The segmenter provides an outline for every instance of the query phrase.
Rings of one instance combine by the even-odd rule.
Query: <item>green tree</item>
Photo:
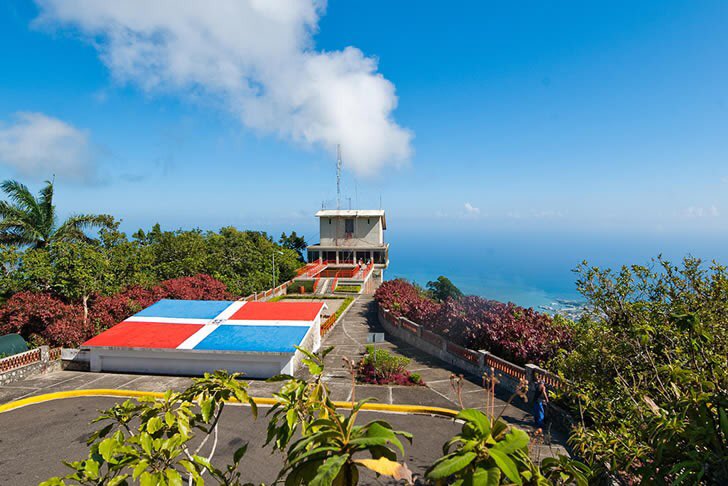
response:
[[[296,232],[292,231],[289,236],[284,232],[282,233],[280,238],[279,243],[282,247],[293,250],[297,252],[301,261],[305,261],[305,253],[307,248],[307,244],[303,236],[298,236]]]
[[[83,326],[87,326],[89,301],[93,295],[108,293],[116,288],[114,284],[114,277],[110,270],[110,264],[107,253],[101,246],[84,243],[73,243],[60,241],[52,244],[49,248],[50,258],[53,270],[52,284],[56,293],[72,302],[80,302],[83,306]]]
[[[84,231],[111,226],[114,218],[107,215],[97,215],[89,214],[72,216],[65,221],[61,225],[57,225],[57,218],[56,209],[53,203],[54,188],[52,182],[48,181],[35,198],[27,187],[19,182],[11,180],[6,180],[0,184],[0,188],[5,194],[8,201],[0,201],[0,243],[19,246],[29,246],[37,248],[45,247],[54,241],[91,241]]]
[[[435,300],[442,302],[446,301],[448,299],[458,299],[464,295],[451,281],[451,280],[444,276],[440,276],[434,281],[429,281],[427,284],[427,290]]]
[[[560,399],[571,406],[575,415],[583,419],[570,438],[578,454],[604,469],[604,474],[621,481],[648,484],[728,484],[728,317],[728,273],[725,267],[714,263],[707,269],[699,259],[687,258],[678,266],[658,257],[650,267],[638,266],[624,267],[616,272],[583,264],[578,267],[578,288],[588,301],[588,314],[577,325],[574,350],[561,356],[553,363],[571,384]]]

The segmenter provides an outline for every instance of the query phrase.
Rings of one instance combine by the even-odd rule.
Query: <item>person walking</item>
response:
[[[534,418],[537,429],[542,429],[545,419],[546,405],[549,402],[547,389],[544,381],[540,380],[536,382],[536,391],[534,401]]]

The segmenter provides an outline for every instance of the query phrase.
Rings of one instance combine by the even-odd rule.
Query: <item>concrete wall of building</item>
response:
[[[320,217],[320,245],[334,245],[337,239],[342,239],[352,238],[360,241],[364,244],[377,245],[383,244],[383,230],[381,217],[357,217],[353,218],[327,217]],[[345,219],[354,219],[354,233],[349,237],[345,231]]]
[[[226,370],[230,372],[241,372],[251,378],[267,378],[292,369],[293,353],[273,353],[207,352],[192,350],[170,350],[90,348],[90,371],[121,372],[191,376],[197,376],[217,370]]]

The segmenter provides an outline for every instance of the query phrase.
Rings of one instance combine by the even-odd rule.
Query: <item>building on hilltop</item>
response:
[[[370,266],[372,270],[371,275],[374,284],[378,285],[383,279],[384,270],[388,267],[389,261],[388,255],[389,245],[384,242],[384,232],[386,228],[385,210],[349,210],[319,210],[315,216],[319,218],[320,234],[319,243],[308,247],[308,263],[314,263],[318,262],[326,264],[329,271],[356,266],[363,267]]]

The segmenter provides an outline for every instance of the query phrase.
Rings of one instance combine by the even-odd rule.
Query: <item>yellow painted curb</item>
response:
[[[87,389],[56,392],[24,398],[0,405],[0,413],[10,411],[30,405],[56,400],[83,397],[109,397],[138,398],[142,397],[163,398],[165,393],[145,391],[109,389]],[[454,410],[444,408],[415,405],[404,405],[372,403],[366,403],[360,408],[363,410],[415,414],[428,414],[449,417],[455,417],[458,412]],[[253,397],[253,401],[258,405],[273,405],[278,402],[274,398],[262,397]],[[334,403],[337,408],[352,409],[352,402],[344,402],[338,401]]]

